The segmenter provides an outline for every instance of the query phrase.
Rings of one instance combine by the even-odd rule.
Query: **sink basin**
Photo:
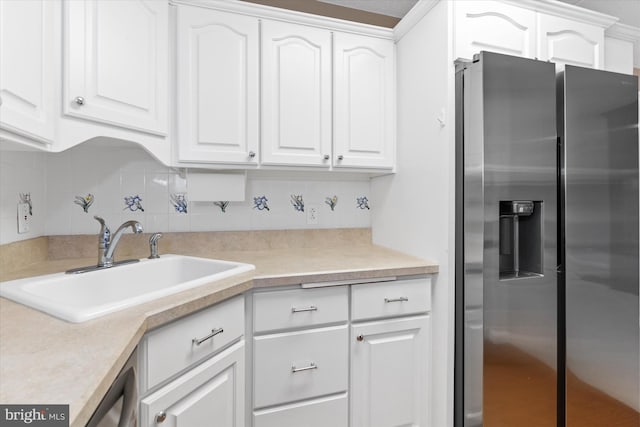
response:
[[[139,262],[85,273],[72,275],[60,273],[0,283],[0,296],[10,299],[67,321],[79,323],[162,297],[245,272],[253,270],[253,265],[226,261],[175,255],[164,255],[157,259],[143,259]]]

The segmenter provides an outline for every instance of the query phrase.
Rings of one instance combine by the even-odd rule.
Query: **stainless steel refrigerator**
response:
[[[568,66],[558,75],[554,64],[482,51],[472,62],[456,65],[456,294],[455,427],[640,426],[640,361],[638,167],[638,80],[632,76]]]

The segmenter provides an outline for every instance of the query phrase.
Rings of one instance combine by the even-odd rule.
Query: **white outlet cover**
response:
[[[30,222],[31,216],[29,212],[29,204],[25,203],[18,203],[17,212],[18,234],[23,234],[29,232],[30,226]]]
[[[318,224],[318,217],[319,209],[317,205],[308,205],[306,206],[307,218],[307,224],[310,225],[314,225]]]

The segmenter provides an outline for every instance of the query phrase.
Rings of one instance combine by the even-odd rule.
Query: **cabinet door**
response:
[[[483,50],[523,57],[531,58],[535,57],[535,29],[536,16],[534,11],[509,5],[496,1],[467,1],[454,1],[455,12],[454,33],[455,58],[473,59],[473,55]]]
[[[167,99],[168,3],[163,1],[139,0],[105,1],[93,0],[65,1],[65,53],[63,109],[64,114],[156,134],[166,134]]]
[[[593,25],[586,24],[555,16],[538,13],[538,52],[537,57],[541,60],[548,60],[560,65],[567,64],[600,69],[604,67],[604,29]]]
[[[430,333],[428,316],[415,317],[365,323],[352,325],[351,346],[351,427],[398,427],[402,426],[427,427],[429,423],[429,386],[430,354],[429,349]]]
[[[180,161],[218,162],[227,163],[256,163],[258,143],[258,99],[259,53],[258,48],[259,32],[257,18],[205,9],[183,6],[178,6],[177,11],[177,86],[178,152]]]
[[[334,33],[334,112],[335,133],[333,166],[339,167],[392,168],[394,164],[395,130],[395,47],[393,41],[342,33]]]
[[[141,426],[148,427],[154,427],[158,425],[173,427],[213,426],[228,427],[244,427],[244,341],[241,341],[218,355],[193,369],[142,400],[140,405],[141,417]],[[165,418],[162,424],[156,422],[156,418],[163,413]]]
[[[54,137],[54,116],[53,112],[55,80],[54,62],[56,35],[56,19],[60,19],[60,2],[49,0],[36,0],[32,1],[0,1],[0,125],[4,128],[42,142],[51,142]]]
[[[286,23],[265,20],[262,24],[262,129],[261,162],[265,164],[315,166],[328,167],[330,163],[331,135],[331,33],[327,30]]]

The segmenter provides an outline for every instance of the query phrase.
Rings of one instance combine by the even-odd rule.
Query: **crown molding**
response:
[[[393,29],[322,16],[252,3],[245,2],[237,0],[170,0],[170,4],[175,5],[181,5],[196,6],[216,10],[252,16],[258,18],[264,18],[311,26],[327,29],[388,39],[393,39],[394,35]]]
[[[608,28],[619,20],[619,18],[609,15],[576,6],[555,0],[501,0],[501,1],[518,7],[525,8],[552,15],[602,27],[603,28]]]
[[[615,23],[605,31],[605,36],[618,39],[629,41],[635,43],[640,42],[640,28],[624,24],[619,23]]]
[[[394,38],[397,42],[414,27],[440,0],[419,0],[414,6],[400,21],[393,29]]]

